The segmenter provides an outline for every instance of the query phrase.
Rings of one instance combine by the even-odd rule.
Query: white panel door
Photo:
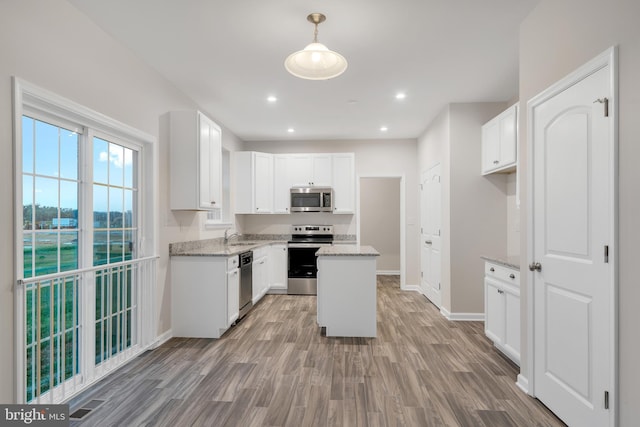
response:
[[[612,243],[612,180],[611,159],[614,153],[610,130],[613,123],[604,113],[604,105],[593,100],[611,98],[609,91],[610,70],[607,66],[532,108],[533,142],[533,244],[534,262],[541,263],[541,270],[534,272],[534,394],[570,426],[610,426],[611,414],[605,407],[605,392],[613,393],[611,333],[612,329],[611,300],[612,293],[611,265],[605,260],[605,247]]]
[[[422,174],[421,209],[421,253],[422,275],[421,286],[424,293],[437,307],[441,307],[441,201],[440,164],[437,164]]]

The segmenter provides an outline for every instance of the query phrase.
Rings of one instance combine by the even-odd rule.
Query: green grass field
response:
[[[26,398],[29,402],[37,396],[37,382],[38,333],[40,341],[40,394],[45,392],[80,372],[79,335],[79,319],[73,317],[75,296],[75,312],[80,313],[79,293],[72,279],[40,282],[39,292],[36,284],[26,285],[26,360],[27,364],[26,381]],[[96,312],[95,335],[95,363],[99,364],[113,354],[132,345],[132,294],[131,271],[125,273],[114,273],[109,277],[97,277],[95,283],[95,302]],[[75,234],[61,234],[61,245],[58,250],[57,239],[38,238],[35,251],[25,244],[24,255],[24,277],[39,276],[66,271],[76,270],[78,266],[78,249]],[[131,258],[130,246],[119,242],[108,247],[106,243],[94,244],[94,264],[99,265]],[[107,300],[112,306],[108,311]]]

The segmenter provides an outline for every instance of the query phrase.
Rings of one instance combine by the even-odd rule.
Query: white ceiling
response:
[[[518,25],[540,0],[134,0],[68,0],[74,5],[200,105],[203,109],[243,140],[367,139],[418,137],[446,104],[456,102],[506,101],[516,96],[518,88]],[[282,64],[289,54],[304,47],[313,39],[313,26],[305,18],[311,12],[325,13],[327,20],[319,26],[319,41],[346,57],[350,65],[343,75],[327,81],[307,81],[289,75]],[[400,91],[406,92],[406,100],[395,100],[395,94]],[[272,105],[265,100],[271,94],[279,100]],[[380,132],[380,126],[388,126],[388,132]],[[287,133],[289,126],[296,132]]]

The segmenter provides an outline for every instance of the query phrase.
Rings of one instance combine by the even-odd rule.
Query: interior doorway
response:
[[[358,243],[373,246],[380,254],[377,260],[377,274],[400,275],[402,288],[405,282],[404,261],[404,235],[403,182],[403,176],[360,176],[358,183],[359,204],[358,213]]]
[[[611,49],[543,92],[528,103],[529,140],[531,144],[529,156],[529,251],[530,269],[528,302],[529,314],[528,330],[529,340],[530,391],[569,425],[600,426],[615,425],[616,389],[616,313],[615,308],[616,188],[615,51]]]

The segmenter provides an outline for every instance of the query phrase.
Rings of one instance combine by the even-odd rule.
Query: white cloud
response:
[[[116,167],[121,169],[124,164],[128,166],[132,164],[132,155],[131,150],[122,147],[115,144],[109,144],[109,153],[103,151],[99,153],[99,160],[102,162],[109,161]]]

